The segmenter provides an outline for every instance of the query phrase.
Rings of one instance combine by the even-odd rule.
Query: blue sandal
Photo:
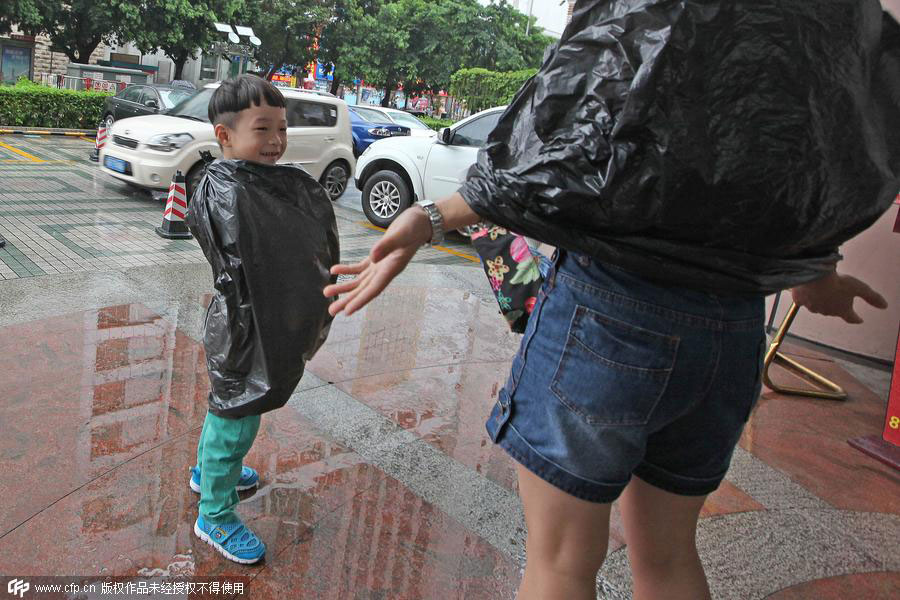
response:
[[[265,554],[266,548],[264,543],[248,528],[241,521],[225,524],[218,524],[206,523],[202,516],[198,516],[194,529],[195,534],[202,540],[211,546],[228,559],[241,564],[252,564],[258,562]]]
[[[238,491],[243,491],[257,486],[259,482],[259,475],[255,470],[247,466],[242,466],[241,476],[235,489]],[[196,493],[201,493],[201,472],[199,466],[191,467],[191,477],[189,483],[191,489]]]

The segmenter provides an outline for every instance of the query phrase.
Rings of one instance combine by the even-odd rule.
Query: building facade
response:
[[[65,74],[70,60],[64,53],[52,50],[51,40],[47,35],[28,36],[15,29],[8,35],[0,37],[0,73],[2,73],[2,83],[8,85],[14,84],[20,77],[24,76],[32,80],[39,80],[42,74]],[[102,60],[109,60],[110,48],[101,43],[90,56],[88,64],[96,64]]]

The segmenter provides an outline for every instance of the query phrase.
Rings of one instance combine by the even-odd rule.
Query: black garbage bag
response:
[[[547,243],[586,254],[658,281],[719,293],[768,293],[818,278],[835,266],[839,245],[871,224],[888,208],[900,189],[900,26],[872,0],[579,0],[559,43],[548,52],[538,73],[523,86],[499,121],[460,191],[471,207],[485,219]]]
[[[338,230],[331,202],[321,185],[300,167],[281,165],[274,166],[238,160],[221,160],[211,163],[189,205],[187,223],[212,266],[216,291],[206,314],[204,342],[211,385],[210,412],[225,417],[256,415],[284,406],[300,380],[306,363],[326,339],[331,320],[327,311],[330,301],[321,294],[327,284],[336,280],[328,270],[340,260]]]

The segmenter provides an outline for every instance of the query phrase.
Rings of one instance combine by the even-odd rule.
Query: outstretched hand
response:
[[[368,257],[361,262],[349,265],[339,264],[331,267],[331,273],[339,275],[357,275],[353,280],[326,286],[323,293],[327,297],[342,296],[330,305],[329,312],[333,317],[342,312],[348,316],[362,308],[379,295],[396,276],[405,269],[419,248],[431,239],[431,223],[426,213],[418,207],[412,207],[402,213],[390,226],[385,234],[373,247]]]
[[[792,289],[793,301],[811,312],[828,316],[837,316],[852,324],[862,323],[863,319],[855,312],[853,304],[856,297],[860,297],[869,304],[880,309],[888,308],[887,302],[881,295],[861,280],[851,276],[839,274],[835,272],[821,279],[796,287]]]

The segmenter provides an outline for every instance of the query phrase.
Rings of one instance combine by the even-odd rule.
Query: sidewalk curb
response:
[[[55,136],[92,137],[96,136],[96,130],[71,129],[55,128],[19,128],[0,125],[0,134],[27,135],[53,135]]]

